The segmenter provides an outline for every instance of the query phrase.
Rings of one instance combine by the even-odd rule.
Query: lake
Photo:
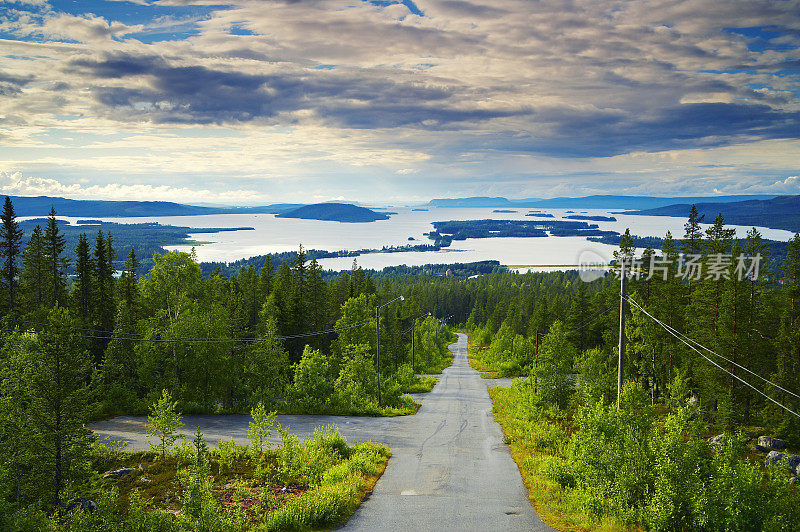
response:
[[[241,231],[190,235],[195,240],[206,243],[195,246],[199,261],[229,261],[262,254],[297,250],[300,243],[306,248],[333,251],[432,243],[422,234],[433,230],[433,221],[486,219],[545,220],[524,216],[530,209],[518,209],[513,213],[495,213],[492,208],[431,208],[426,211],[414,210],[410,207],[392,208],[387,211],[398,212],[389,219],[366,223],[347,223],[281,218],[268,214],[236,214],[140,218],[99,218],[104,221],[123,223],[157,222],[161,224],[197,227],[254,227],[255,231]],[[494,260],[522,271],[558,269],[565,265],[577,265],[579,255],[588,250],[591,254],[610,260],[616,246],[590,242],[582,237],[548,237],[534,238],[491,238],[454,241],[450,247],[439,251],[363,254],[356,259],[361,267],[374,269],[403,264],[416,265]],[[556,221],[570,214],[614,216],[617,222],[586,222],[598,225],[600,229],[622,232],[629,227],[634,235],[663,237],[668,229],[677,238],[683,237],[685,218],[611,214],[613,210],[589,209],[585,210],[537,209],[538,212],[554,214]],[[319,261],[323,268],[336,270],[350,269],[354,257],[324,259]],[[794,235],[789,231],[760,228],[763,238],[786,241]],[[730,226],[736,229],[738,236],[743,236],[750,227]],[[168,249],[188,250],[191,246],[172,246]],[[59,217],[74,223],[79,218]]]

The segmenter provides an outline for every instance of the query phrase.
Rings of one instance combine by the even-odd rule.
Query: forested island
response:
[[[307,205],[278,214],[277,216],[283,218],[294,218],[344,222],[347,223],[363,223],[389,219],[389,213],[380,213],[367,208],[350,204],[334,203],[322,203],[318,204]]]
[[[559,221],[552,221],[534,222],[515,220],[486,220],[446,221],[433,222],[435,230],[428,233],[428,238],[434,241],[435,245],[442,247],[447,247],[455,240],[465,240],[469,238],[540,237],[553,236],[603,236],[614,235],[618,233],[611,231],[601,231],[595,223],[591,225],[585,222]]]
[[[563,217],[566,219],[576,220],[597,221],[603,221],[614,222],[618,220],[614,217],[611,217],[595,215],[569,215]]]

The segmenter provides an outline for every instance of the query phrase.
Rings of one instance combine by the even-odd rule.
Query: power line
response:
[[[646,315],[655,321],[676,338],[716,367],[752,389],[770,401],[799,418],[800,414],[790,409],[749,383],[723,367],[700,351],[690,343],[685,340],[681,335],[649,313],[637,303],[631,299],[626,297],[625,299],[640,310]]]
[[[99,335],[75,334],[76,337],[91,339],[124,340],[129,341],[149,342],[158,343],[191,343],[195,344],[208,343],[221,343],[258,342],[295,339],[320,335],[340,332],[364,325],[373,321],[372,318],[343,327],[336,327],[325,330],[318,331],[293,335],[255,338],[203,338],[191,337],[151,338],[143,336],[129,336]],[[16,329],[0,328],[1,332],[21,332]],[[44,326],[49,326],[49,324],[38,323]],[[70,328],[74,330],[82,330],[77,328]]]
[[[800,398],[800,395],[786,389],[754,372],[746,367],[741,365],[730,359],[708,348],[681,332],[667,324],[663,325],[670,329],[675,333],[678,334],[696,346],[714,355],[760,379],[766,383],[776,388],[797,398]],[[642,308],[637,303],[637,307]]]

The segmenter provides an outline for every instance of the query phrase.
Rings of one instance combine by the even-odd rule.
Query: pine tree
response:
[[[0,218],[1,223],[0,228],[0,256],[3,260],[2,285],[6,295],[5,308],[9,314],[15,315],[19,304],[18,297],[18,264],[21,247],[23,232],[19,226],[11,199],[6,196],[2,214]]]

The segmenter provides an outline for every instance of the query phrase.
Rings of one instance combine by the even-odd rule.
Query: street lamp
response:
[[[412,323],[412,370],[415,374],[415,326],[417,320],[426,317],[431,316],[431,312],[424,315],[414,319]]]
[[[381,404],[381,378],[380,355],[380,349],[379,330],[380,308],[388,305],[396,301],[404,301],[404,297],[402,295],[382,305],[376,306],[376,352],[378,379],[378,401],[379,407]]]

